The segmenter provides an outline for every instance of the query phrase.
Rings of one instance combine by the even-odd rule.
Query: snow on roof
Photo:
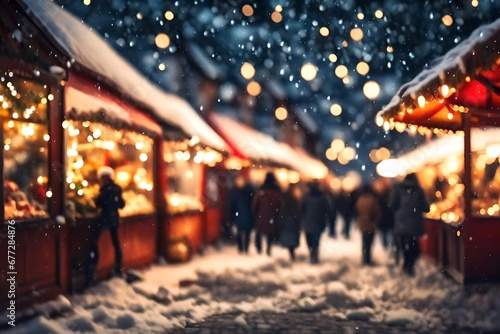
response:
[[[157,117],[170,124],[177,126],[190,136],[197,136],[201,143],[219,150],[225,150],[227,146],[223,140],[212,130],[186,101],[176,96],[166,93],[149,81],[112,48],[106,41],[89,27],[74,16],[61,8],[52,1],[46,0],[18,0],[26,9],[26,13],[35,19],[40,26],[73,61],[100,76],[104,77],[113,83],[121,93],[128,95],[134,100],[151,109]]]
[[[406,108],[413,108],[417,106],[416,100],[420,95],[424,96],[427,100],[436,97],[440,98],[438,88],[445,84],[451,88],[464,83],[466,76],[473,78],[478,74],[483,71],[489,70],[500,64],[500,19],[497,20],[487,25],[480,26],[469,37],[449,51],[445,55],[434,60],[429,68],[425,69],[411,81],[403,85],[392,99],[389,104],[377,114],[387,119],[392,117]]]
[[[146,133],[153,133],[160,136],[163,133],[162,128],[137,110],[135,110],[129,107],[120,105],[112,99],[87,93],[72,87],[65,87],[65,113],[71,115],[78,119],[80,115],[84,115],[85,119],[89,120],[98,121],[121,128],[130,129],[137,129]]]
[[[290,167],[296,157],[293,153],[288,145],[276,141],[270,136],[254,129],[240,122],[235,120],[228,116],[211,112],[208,117],[209,120],[219,132],[234,148],[248,159],[256,162],[273,163]]]
[[[377,170],[381,176],[393,177],[419,171],[425,166],[432,165],[442,162],[448,157],[452,156],[463,155],[464,149],[464,139],[463,135],[455,134],[450,134],[424,144],[396,159],[391,159],[383,161],[377,166]],[[473,152],[477,151],[486,150],[494,145],[497,150],[500,150],[500,129],[496,128],[481,129],[473,128],[471,135],[471,148]]]
[[[285,166],[298,172],[303,176],[314,179],[323,179],[328,173],[327,167],[320,161],[314,158],[300,148],[293,148],[285,143],[276,141],[273,137],[258,131],[234,119],[229,116],[218,113],[210,113],[208,117],[210,121],[219,132],[236,151],[242,154],[246,158],[255,162],[268,163],[270,162],[279,165]]]

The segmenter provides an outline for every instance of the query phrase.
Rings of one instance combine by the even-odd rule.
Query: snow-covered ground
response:
[[[271,257],[256,254],[253,247],[249,255],[239,255],[235,247],[225,246],[218,250],[210,249],[202,256],[195,257],[190,263],[175,265],[156,265],[142,272],[143,280],[129,285],[124,280],[114,279],[101,283],[82,294],[59,298],[34,308],[40,315],[19,325],[8,333],[77,333],[84,332],[107,333],[162,333],[169,328],[182,327],[190,323],[197,323],[212,315],[230,312],[260,312],[315,311],[340,320],[365,320],[369,322],[390,324],[424,332],[438,332],[454,326],[481,329],[500,332],[500,287],[490,287],[487,292],[471,292],[445,278],[440,271],[425,261],[420,260],[416,268],[417,274],[413,279],[403,275],[383,249],[377,239],[374,245],[374,259],[379,264],[373,268],[360,266],[360,237],[356,230],[349,242],[343,238],[331,239],[323,235],[319,265],[309,265],[304,239],[298,252],[298,261],[290,263],[287,250],[276,246]],[[186,283],[182,288],[179,284],[180,280]],[[234,322],[244,321],[237,317]]]

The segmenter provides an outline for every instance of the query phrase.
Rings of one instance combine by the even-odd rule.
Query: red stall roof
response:
[[[435,60],[431,67],[424,70],[411,81],[402,86],[387,106],[377,114],[377,124],[381,125],[385,122],[398,122],[433,128],[456,130],[462,129],[462,114],[470,112],[474,124],[500,126],[500,18],[492,23],[479,27],[468,38],[441,57]]]
[[[328,174],[328,169],[322,162],[316,159],[300,148],[292,148],[288,144],[276,141],[273,137],[258,131],[226,115],[212,112],[207,115],[207,121],[221,136],[230,146],[235,156],[257,163],[276,165],[289,168],[298,172],[303,176],[311,178],[322,179]]]

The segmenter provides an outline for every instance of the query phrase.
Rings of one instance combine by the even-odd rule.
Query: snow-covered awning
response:
[[[476,123],[482,124],[487,117],[490,121],[494,116],[498,119],[500,107],[500,18],[492,23],[479,27],[467,39],[433,62],[429,68],[424,70],[411,81],[402,86],[387,106],[378,113],[377,124],[381,125],[385,124],[386,128],[398,122],[419,125],[431,128],[437,128],[455,130],[462,128],[462,113],[475,112],[477,117]]]
[[[226,141],[233,151],[233,154],[240,158],[249,160],[256,163],[268,164],[282,166],[292,169],[298,172],[303,176],[319,179],[326,177],[328,170],[320,161],[315,159],[300,148],[294,149],[287,144],[277,141],[269,135],[260,132],[226,115],[212,112],[207,115],[207,120],[214,128]]]
[[[287,145],[276,141],[270,136],[256,130],[225,115],[212,112],[207,115],[207,120],[213,127],[225,140],[232,149],[234,155],[240,158],[250,160],[259,163],[268,163],[289,166],[294,157],[290,156],[290,152],[282,148]]]
[[[377,171],[381,176],[390,177],[402,176],[412,172],[416,172],[422,170],[425,166],[438,164],[451,156],[462,156],[464,151],[464,139],[463,135],[455,134],[450,134],[424,144],[413,150],[395,159],[384,160],[377,165]],[[471,148],[473,152],[485,150],[498,152],[500,155],[500,129],[496,128],[481,129],[473,128],[471,134]]]
[[[185,100],[173,95],[166,93],[149,81],[112,48],[108,43],[88,26],[50,0],[18,0],[27,13],[47,36],[53,40],[57,47],[77,65],[83,68],[86,74],[91,74],[116,88],[119,92],[133,101],[151,110],[156,117],[167,123],[178,127],[189,136],[199,138],[201,144],[206,145],[223,152],[227,147],[225,143],[203,120]]]
[[[150,135],[162,135],[162,128],[149,117],[140,111],[125,103],[105,90],[98,87],[93,83],[77,76],[73,76],[66,82],[65,89],[65,105],[64,109],[66,114],[69,119],[94,121],[106,124],[117,129],[129,129],[141,132]]]

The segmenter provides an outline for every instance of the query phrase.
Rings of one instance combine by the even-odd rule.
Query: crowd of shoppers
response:
[[[319,263],[320,239],[324,231],[332,238],[337,238],[337,214],[342,220],[344,225],[340,229],[344,238],[350,239],[351,223],[356,222],[362,237],[361,260],[362,265],[372,266],[376,264],[372,258],[372,246],[376,233],[380,234],[382,245],[393,255],[398,265],[401,253],[403,257],[403,272],[408,275],[414,275],[414,265],[420,254],[418,240],[424,234],[423,221],[423,214],[429,211],[429,204],[415,174],[409,174],[400,182],[392,186],[384,180],[378,180],[372,184],[367,184],[352,192],[341,191],[337,195],[323,188],[317,180],[307,184],[307,190],[295,184],[290,184],[286,190],[282,191],[273,173],[268,172],[261,187],[255,189],[244,176],[238,176],[229,197],[229,203],[231,222],[236,228],[236,236],[239,253],[248,253],[251,233],[255,229],[255,247],[258,253],[262,252],[264,243],[267,256],[271,254],[273,245],[278,245],[288,249],[292,262],[296,259],[295,249],[299,246],[301,233],[305,235],[311,264]]]

